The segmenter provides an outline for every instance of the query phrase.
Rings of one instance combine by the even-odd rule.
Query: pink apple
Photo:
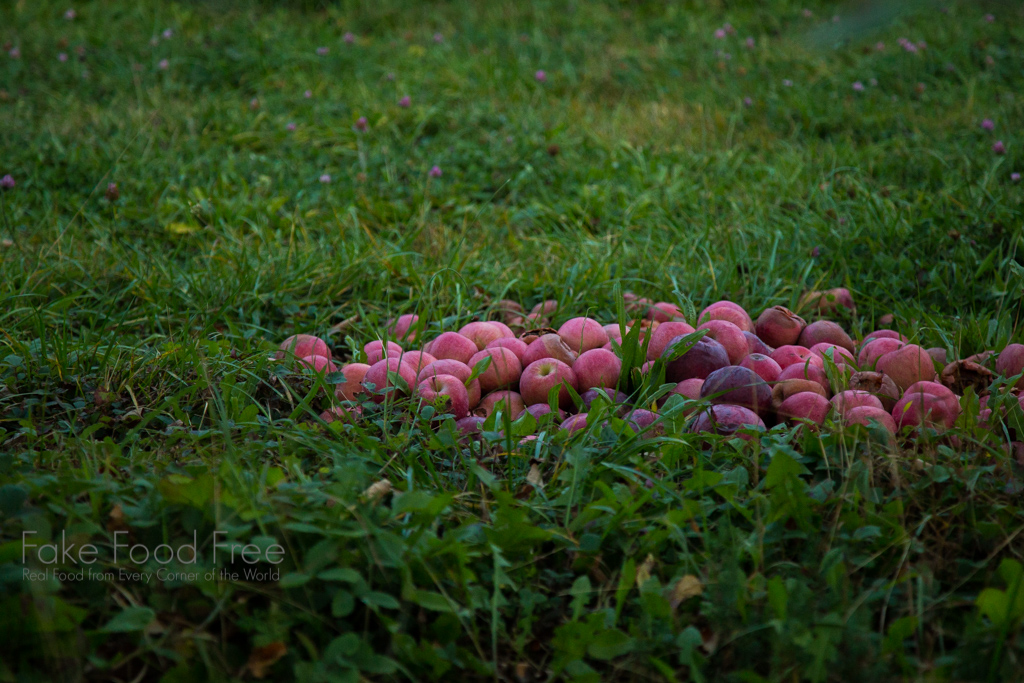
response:
[[[806,362],[802,363],[795,363],[783,368],[777,380],[780,381],[790,379],[804,379],[816,382],[824,388],[827,392],[830,386],[827,375],[823,367],[811,362]]]
[[[326,343],[318,337],[306,334],[297,334],[289,337],[280,344],[279,350],[275,355],[275,359],[280,360],[288,358],[301,358],[316,355],[331,358],[332,354]]]
[[[474,341],[458,333],[449,331],[443,333],[431,342],[425,350],[438,360],[451,359],[467,364],[472,356],[479,351]]]
[[[460,442],[464,444],[472,440],[477,442],[480,438],[480,435],[485,418],[473,415],[460,419],[456,422],[456,426],[461,436]]]
[[[567,430],[570,435],[587,428],[587,413],[579,413],[569,417],[561,423],[560,428]]]
[[[371,396],[375,403],[382,403],[385,399],[386,394],[405,395],[415,387],[416,374],[407,364],[403,363],[396,357],[389,357],[381,360],[369,367],[364,378],[364,383],[375,385]],[[388,376],[389,373],[396,373],[404,381],[405,387],[393,384]],[[395,387],[394,391],[386,391],[391,387]]]
[[[857,359],[859,367],[865,370],[873,370],[879,358],[883,355],[891,351],[897,350],[906,344],[898,339],[886,337],[879,337],[873,339],[862,346]]]
[[[739,366],[747,368],[753,371],[766,382],[770,384],[776,382],[782,372],[782,368],[769,356],[758,353],[751,353],[744,357]]]
[[[490,322],[481,322],[477,321],[468,323],[459,330],[459,334],[471,340],[475,345],[478,351],[484,350],[489,342],[507,336],[512,336],[511,334],[507,335],[496,325]]]
[[[336,421],[351,423],[355,423],[362,414],[362,408],[359,406],[348,407],[340,406],[336,406],[321,412],[320,417],[324,422],[329,424]]]
[[[571,366],[578,355],[568,347],[558,334],[543,334],[528,345],[522,356],[521,361],[524,367],[544,358],[553,358]]]
[[[736,326],[742,331],[754,332],[755,328],[752,320],[749,314],[740,305],[727,301],[718,301],[706,307],[700,314],[697,321],[701,324],[713,320],[720,320],[730,322]]]
[[[896,424],[891,415],[882,408],[870,406],[859,406],[848,409],[843,415],[843,418],[848,425],[858,424],[867,426],[873,421],[878,423],[885,427],[890,433],[895,434],[897,430]]]
[[[659,324],[651,333],[647,351],[647,360],[653,361],[659,359],[662,355],[669,342],[676,337],[694,333],[694,328],[685,322],[671,321]]]
[[[545,317],[550,315],[558,310],[559,305],[557,300],[546,300],[534,306],[531,311],[531,315],[545,316]]]
[[[452,413],[457,420],[467,416],[469,412],[468,392],[462,381],[453,375],[440,374],[429,377],[419,384],[417,388],[417,394],[424,402],[434,406],[440,411]]]
[[[317,374],[324,374],[337,372],[337,367],[328,357],[316,355],[312,355],[299,359],[298,363],[303,366],[313,371]]]
[[[809,362],[824,367],[824,362],[822,358],[811,352],[810,349],[801,346],[791,345],[779,346],[770,356],[783,370],[792,364]]]
[[[417,325],[420,316],[413,314],[400,315],[396,320],[390,320],[388,323],[390,335],[399,340],[414,341],[416,337],[416,332],[413,328]]]
[[[334,385],[335,396],[340,400],[345,400],[354,401],[358,395],[367,393],[362,383],[370,366],[362,363],[350,363],[341,368],[345,381]]]
[[[573,405],[572,398],[566,386],[572,387],[577,392],[579,388],[576,375],[570,366],[559,360],[549,358],[536,361],[525,368],[520,379],[520,391],[524,402],[528,405],[547,403],[549,393],[555,386],[561,386],[558,396],[558,403],[561,408],[571,409]]]
[[[384,350],[384,342],[381,340],[373,340],[364,345],[363,349],[366,356],[368,365],[373,365],[386,357],[398,357],[402,354],[403,350],[401,346],[394,342],[387,341],[387,351]]]
[[[602,326],[608,336],[610,341],[614,340],[618,342],[621,347],[622,337],[623,339],[622,330],[619,324],[616,323],[612,324],[607,324]],[[630,326],[626,326],[626,333],[628,334]]]
[[[438,360],[438,359],[427,352],[413,350],[404,352],[400,357],[402,362],[410,366],[414,372],[418,373],[424,367]]]
[[[551,414],[556,421],[559,422],[566,420],[566,412],[559,408],[557,413],[552,413],[550,406],[546,403],[536,403],[538,404],[528,405],[525,411],[529,413],[539,422],[541,422],[541,418],[545,415]]]
[[[528,345],[521,340],[514,337],[503,337],[489,342],[485,348],[503,347],[510,350],[522,361],[523,354],[526,350]]]
[[[876,408],[884,411],[881,401],[874,395],[869,392],[861,390],[847,390],[836,394],[831,400],[833,407],[837,410],[840,415],[844,415],[854,408],[866,406]]]
[[[677,305],[667,302],[658,302],[649,307],[646,313],[646,318],[662,323],[672,321],[684,321],[685,317],[683,312]]]
[[[502,333],[502,338],[516,338],[514,333],[509,326],[502,322],[498,321],[487,321],[492,325],[498,328]]]
[[[659,400],[659,406],[663,405],[672,394],[677,394],[693,401],[699,401],[704,379],[692,378],[679,382],[672,390],[670,395]],[[683,415],[690,415],[699,407],[695,405],[683,410]]]
[[[609,337],[599,322],[591,318],[583,317],[577,317],[569,320],[559,328],[558,334],[569,348],[578,354],[594,349],[598,349],[609,341]]]
[[[486,370],[478,376],[482,391],[486,393],[499,389],[513,386],[518,382],[522,372],[522,364],[512,351],[503,347],[483,349],[471,358],[469,364],[471,368],[475,368],[477,364],[489,356],[492,360]]]
[[[440,359],[424,367],[417,376],[416,383],[421,383],[430,377],[441,374],[448,374],[456,377],[465,384],[472,373],[472,369],[468,365],[452,359]],[[470,410],[480,402],[481,392],[479,380],[475,378],[466,386]]]
[[[509,414],[511,421],[516,419],[527,409],[520,394],[514,391],[502,390],[489,393],[483,397],[474,412],[476,416],[488,417],[496,410],[500,410]]]
[[[934,362],[925,349],[917,345],[908,344],[896,350],[888,352],[878,358],[876,369],[891,378],[900,388],[905,389],[919,381],[932,381],[936,376]]]
[[[581,354],[573,364],[572,369],[576,376],[579,390],[584,392],[588,389],[598,387],[615,389],[620,377],[622,362],[613,352],[598,348],[594,348]]]
[[[810,351],[823,359],[827,358],[831,359],[833,363],[838,364],[858,365],[857,360],[852,352],[844,347],[829,343],[823,342],[814,345],[810,347]]]
[[[726,349],[730,364],[737,365],[748,353],[748,343],[742,329],[730,321],[722,319],[711,319],[699,325],[698,330],[705,329],[709,331],[707,336],[719,342]],[[732,309],[719,308],[711,312]]]

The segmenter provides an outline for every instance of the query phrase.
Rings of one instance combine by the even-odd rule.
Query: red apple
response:
[[[416,335],[416,331],[413,329],[419,321],[419,316],[414,314],[404,314],[393,320],[389,320],[388,324],[390,335],[399,340],[415,341]]]
[[[279,350],[275,355],[275,359],[280,360],[288,358],[301,358],[316,355],[331,359],[332,355],[327,343],[318,337],[306,334],[297,334],[289,337],[280,344]]]
[[[525,368],[519,382],[520,392],[526,405],[547,404],[549,392],[556,386],[561,386],[558,395],[558,405],[565,409],[571,409],[573,405],[572,397],[566,387],[572,387],[574,391],[579,389],[577,378],[572,368],[564,362],[549,358],[536,361]]]
[[[709,321],[718,320],[730,322],[742,331],[755,332],[755,328],[752,320],[748,313],[739,305],[729,301],[720,301],[712,304],[705,308],[700,314],[697,321],[701,324]]]
[[[522,373],[522,367],[521,363],[512,350],[502,347],[483,349],[472,357],[469,364],[471,368],[475,368],[477,364],[489,356],[492,360],[486,370],[478,376],[482,391],[486,393],[515,385],[519,380]]]
[[[420,371],[415,381],[418,385],[430,377],[441,374],[448,374],[456,377],[465,384],[472,373],[472,369],[468,365],[452,359],[442,359],[429,364]],[[480,402],[481,392],[479,380],[474,378],[466,387],[468,396],[469,408],[473,409]]]
[[[647,350],[647,359],[653,361],[661,357],[666,347],[672,339],[692,333],[695,331],[693,327],[684,322],[671,321],[662,323],[651,333],[650,339]]]
[[[431,342],[427,351],[438,360],[445,359],[452,359],[467,364],[472,356],[478,352],[476,343],[468,338],[458,333],[449,331],[443,333]]]
[[[484,350],[489,342],[507,336],[513,336],[510,330],[508,334],[497,325],[491,322],[481,322],[471,322],[464,326],[459,330],[459,334],[471,340],[475,345],[478,351]]]
[[[362,363],[351,363],[342,367],[341,371],[345,379],[344,382],[334,385],[335,396],[340,400],[345,400],[354,401],[358,395],[367,393],[362,383],[370,366]]]
[[[577,358],[577,354],[568,347],[558,334],[544,334],[528,344],[527,348],[523,353],[521,361],[524,367],[542,359],[551,358],[558,360],[571,366]]]
[[[397,395],[405,395],[415,387],[416,374],[407,364],[403,363],[397,357],[389,357],[381,360],[369,367],[364,378],[364,383],[375,385],[371,395],[375,403],[382,403],[385,399],[386,390],[395,386],[395,391],[386,391]],[[393,384],[388,376],[389,373],[396,373],[404,382],[406,386]]]
[[[781,367],[769,356],[758,353],[752,353],[744,357],[740,363],[740,367],[748,368],[753,371],[766,382],[770,384],[777,381],[782,371]]]
[[[474,412],[475,415],[486,417],[490,416],[495,410],[500,410],[509,414],[511,421],[516,419],[527,409],[519,393],[512,391],[503,390],[493,392],[488,394],[483,397]]]
[[[502,347],[510,350],[522,361],[523,354],[526,350],[528,345],[524,342],[514,337],[503,337],[489,342],[485,348],[489,348]]]
[[[387,351],[384,350],[384,341],[379,340],[373,340],[364,345],[363,349],[367,359],[367,364],[372,366],[381,360],[386,357],[399,357],[403,352],[402,347],[395,342],[387,341]]]
[[[451,375],[441,374],[429,377],[417,386],[417,394],[424,402],[433,405],[441,412],[448,412],[460,419],[467,416],[469,412],[468,392],[461,379]]]
[[[558,334],[569,348],[578,354],[594,349],[598,349],[609,341],[608,335],[599,322],[593,319],[584,317],[577,317],[569,320],[559,328]]]
[[[598,348],[583,352],[571,367],[577,378],[579,390],[583,391],[596,387],[613,388],[617,386],[621,372],[621,360],[613,352]]]

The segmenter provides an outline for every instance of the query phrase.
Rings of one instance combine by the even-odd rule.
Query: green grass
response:
[[[664,438],[640,443],[601,427],[526,450],[495,434],[468,450],[423,413],[392,406],[355,426],[321,424],[317,402],[268,359],[268,350],[295,331],[321,334],[346,359],[396,314],[417,311],[435,333],[487,315],[492,301],[559,299],[564,313],[614,320],[621,290],[699,307],[726,297],[756,313],[769,304],[794,305],[807,288],[846,286],[857,298],[857,315],[842,321],[852,333],[870,332],[887,312],[912,339],[957,358],[1021,340],[1024,287],[1021,144],[1024,14],[1012,4],[917,4],[874,20],[846,7],[799,3],[313,2],[78,2],[74,21],[61,18],[69,3],[15,0],[0,8],[0,166],[18,185],[0,197],[0,681],[230,681],[264,673],[273,680],[740,681],[1015,680],[1024,657],[1021,470],[1002,450],[1010,431],[980,432],[965,415],[954,440],[931,436],[890,448],[867,433],[817,435],[777,428],[752,444],[699,438],[669,419]],[[285,548],[279,578],[140,582],[115,576],[136,565],[113,554],[115,539],[152,548],[199,540],[202,572],[211,569],[215,529],[240,542]],[[95,545],[112,580],[25,580],[21,555],[23,533]],[[912,54],[896,44],[901,36],[928,46]],[[384,479],[395,489],[378,497],[365,492]],[[737,29],[723,40],[713,33],[727,21]]]

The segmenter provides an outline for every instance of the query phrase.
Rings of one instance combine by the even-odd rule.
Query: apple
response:
[[[334,385],[335,396],[340,400],[354,401],[358,395],[367,393],[362,383],[370,366],[362,363],[349,363],[340,369],[346,381]]]
[[[330,359],[332,355],[327,343],[318,337],[306,334],[297,334],[288,337],[281,343],[274,359],[281,360],[288,358],[301,358],[309,356],[322,356]]]
[[[476,416],[488,417],[496,410],[500,410],[509,414],[511,421],[516,419],[527,409],[520,394],[514,391],[502,390],[489,393],[483,397],[474,412]]]
[[[599,322],[591,318],[583,317],[577,317],[569,320],[559,328],[558,334],[569,348],[578,354],[594,349],[598,349],[609,341],[609,337]]]
[[[472,341],[479,351],[483,350],[489,342],[506,336],[512,336],[511,333],[506,335],[504,331],[495,324],[491,322],[471,322],[461,328],[458,333]]]
[[[528,344],[522,355],[521,361],[524,367],[544,358],[553,358],[571,366],[577,358],[577,354],[568,347],[558,334],[544,334]]]
[[[695,332],[694,328],[685,322],[669,321],[660,324],[651,334],[647,350],[647,359],[652,361],[661,357],[666,347],[672,339]]]
[[[519,384],[522,397],[526,405],[547,404],[549,392],[555,387],[560,387],[558,394],[558,406],[570,410],[573,406],[572,398],[566,386],[578,391],[578,380],[572,368],[564,362],[551,358],[536,361],[525,368],[520,378]]]
[[[424,402],[432,405],[442,412],[449,412],[458,419],[468,416],[469,410],[468,392],[462,380],[452,375],[438,374],[429,377],[419,384],[417,388],[417,394]]]
[[[373,385],[372,400],[377,403],[382,403],[385,399],[386,390],[395,386],[394,394],[403,396],[416,386],[416,374],[407,364],[403,363],[396,356],[380,360],[369,367],[364,378],[364,383]],[[388,373],[396,373],[404,382],[406,386],[396,385],[392,383]]]
[[[528,346],[525,342],[514,337],[503,337],[489,342],[485,348],[491,348],[502,347],[511,350],[522,363],[522,357]]]
[[[395,319],[388,321],[389,332],[391,336],[399,340],[414,342],[416,337],[416,332],[413,328],[417,325],[420,316],[413,314],[404,314]]]
[[[431,342],[425,350],[437,360],[451,359],[468,364],[471,357],[479,351],[475,342],[459,333],[449,331],[443,333]]]
[[[487,357],[491,358],[490,366],[478,376],[482,391],[485,393],[515,385],[519,380],[522,373],[522,365],[512,350],[502,347],[484,349],[473,356],[470,360],[469,366],[473,368]]]
[[[373,365],[386,357],[399,357],[403,352],[402,347],[395,342],[387,341],[386,352],[383,340],[373,340],[364,345],[363,349],[366,356],[368,365]]]
[[[616,388],[620,377],[622,364],[620,359],[612,352],[599,348],[595,348],[581,354],[573,364],[572,369],[577,378],[579,390],[584,391],[595,387]]]
[[[453,359],[440,359],[424,367],[417,376],[416,381],[417,385],[432,376],[443,374],[453,375],[465,384],[472,373],[472,369],[467,365]],[[474,378],[466,387],[468,395],[469,408],[473,409],[479,403],[481,395],[481,387],[478,379]]]

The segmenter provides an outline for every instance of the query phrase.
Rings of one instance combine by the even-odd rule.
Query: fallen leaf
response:
[[[364,491],[363,496],[368,502],[375,502],[383,497],[393,490],[393,484],[388,479],[383,479],[373,484]]]
[[[333,334],[337,334],[347,329],[359,321],[360,318],[358,314],[346,319],[336,324],[330,328],[329,332]]]
[[[676,609],[682,603],[691,598],[702,594],[703,590],[703,584],[695,575],[685,575],[678,581],[673,589],[672,594],[671,603],[672,609]]]
[[[544,488],[544,483],[541,477],[539,469],[536,465],[531,465],[526,478],[526,481],[537,488]]]
[[[120,504],[115,504],[112,508],[109,514],[107,528],[110,531],[117,531],[128,530],[129,528],[125,520],[125,516],[122,508]]]
[[[250,654],[246,667],[254,678],[261,679],[267,675],[269,669],[287,653],[287,647],[282,641],[275,641],[265,646],[254,648]]]
[[[188,224],[179,222],[175,222],[168,225],[166,229],[172,234],[179,235],[187,235],[196,232],[197,228]]]
[[[644,583],[651,578],[655,563],[655,559],[652,554],[648,554],[642,564],[637,568],[636,575],[636,586],[641,589]]]

